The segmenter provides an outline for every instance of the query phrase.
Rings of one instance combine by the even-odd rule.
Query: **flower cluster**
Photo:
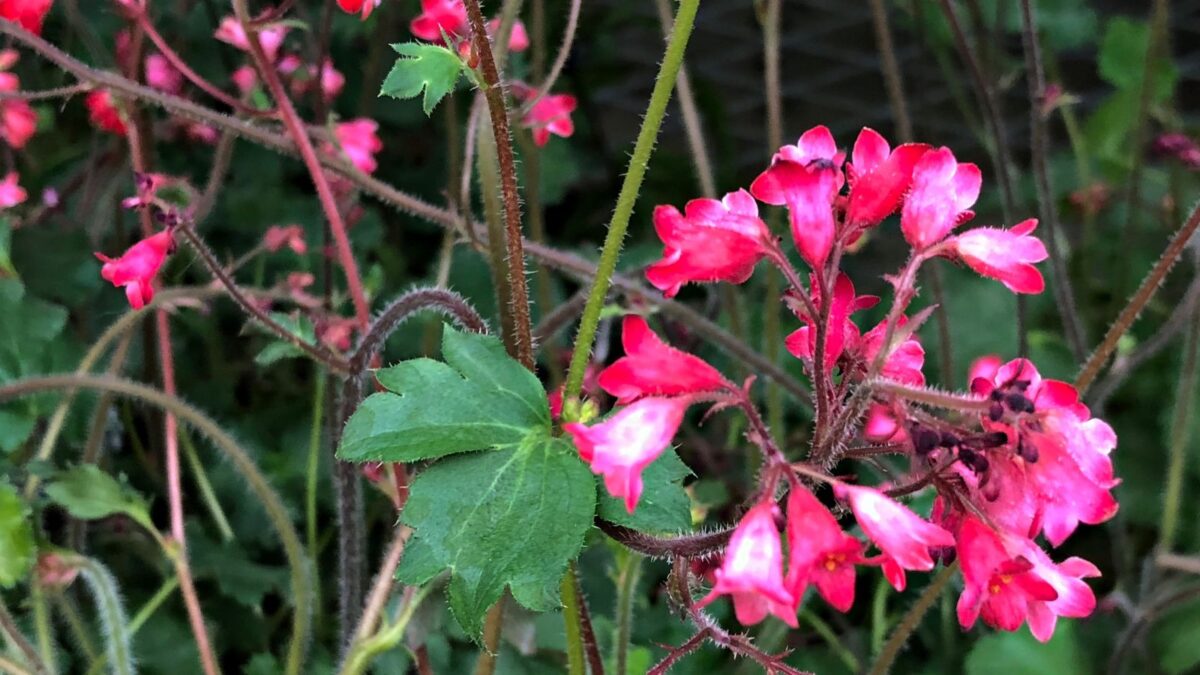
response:
[[[620,406],[615,413],[591,427],[574,420],[564,425],[582,456],[633,513],[644,488],[640,473],[670,445],[692,404],[741,409],[749,420],[747,438],[764,452],[760,483],[715,567],[703,571],[712,590],[690,606],[694,611],[728,594],[740,623],[755,624],[771,614],[792,627],[809,586],[840,612],[852,607],[857,567],[877,565],[894,589],[905,589],[907,571],[930,572],[938,561],[960,560],[964,586],[957,605],[960,623],[967,629],[981,616],[991,626],[1012,631],[1027,621],[1038,640],[1049,640],[1058,617],[1083,617],[1095,609],[1095,595],[1083,579],[1100,574],[1095,565],[1075,557],[1056,564],[1035,539],[1059,546],[1081,523],[1098,524],[1114,516],[1113,429],[1093,416],[1070,384],[1042,378],[1031,361],[983,357],[972,367],[970,393],[952,395],[925,389],[924,352],[914,331],[929,312],[906,318],[919,267],[938,256],[962,264],[1018,293],[1041,293],[1045,283],[1034,265],[1048,256],[1029,219],[1009,229],[984,227],[954,232],[972,218],[983,180],[977,165],[958,162],[949,149],[911,143],[892,148],[880,134],[864,128],[847,159],[826,127],[816,127],[779,151],[750,187],[716,199],[693,199],[683,210],[659,205],[652,217],[664,254],[645,271],[648,281],[671,298],[687,283],[745,282],[764,258],[781,270],[790,285],[782,299],[803,324],[785,339],[788,351],[805,365],[812,383],[817,422],[807,456],[795,457],[775,443],[750,398],[750,383],[737,387],[710,364],[665,344],[641,316],[626,316],[621,332],[625,355],[599,372],[598,385]],[[894,288],[893,303],[884,320],[864,332],[852,316],[879,303],[879,298],[859,295],[839,264],[875,228],[898,211],[900,232],[912,251],[901,273],[887,278]],[[908,482],[873,487],[849,482],[827,472],[841,461],[855,459],[848,446],[904,456],[911,476]],[[807,287],[759,213],[759,203],[786,207],[796,252],[811,267]],[[820,495],[824,484],[832,488],[829,497],[848,506],[865,540],[848,531]],[[928,488],[936,493],[932,513],[923,518],[896,499]],[[917,402],[958,411],[945,420],[917,408]]]

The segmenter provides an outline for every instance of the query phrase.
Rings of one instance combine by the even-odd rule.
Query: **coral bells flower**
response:
[[[6,209],[24,202],[27,198],[27,191],[19,185],[19,176],[17,172],[13,171],[8,173],[0,183],[0,209]]]
[[[36,35],[41,35],[44,20],[52,5],[54,0],[0,0],[0,18],[15,22],[30,32]]]
[[[927,571],[933,568],[934,562],[929,553],[930,548],[955,545],[953,535],[944,529],[925,520],[876,489],[865,487],[836,483],[833,490],[839,498],[848,500],[860,527],[884,554],[883,570],[890,583],[898,590],[904,590],[906,583],[904,570]]]
[[[100,89],[90,92],[85,99],[85,105],[88,109],[90,122],[98,129],[121,136],[127,135],[127,128],[121,113],[115,104],[115,100],[107,90]]]
[[[867,228],[877,224],[897,210],[910,186],[914,169],[918,161],[930,147],[924,144],[904,144],[893,150],[882,136],[870,128],[863,128],[856,141],[847,170],[851,180],[846,219],[848,225],[855,228]]]
[[[839,152],[829,129],[824,126],[817,126],[804,133],[795,145],[784,146],[775,154],[772,165],[752,183],[750,191],[759,200],[772,205],[786,205],[789,210],[792,234],[801,255],[813,268],[821,268],[832,249],[835,237],[834,200],[844,181],[840,168],[845,156]]]
[[[920,387],[925,385],[925,378],[922,372],[924,362],[925,352],[915,334],[910,334],[887,355],[880,373],[882,377],[902,383]],[[868,364],[873,363],[879,351],[884,346],[883,341],[886,335],[888,322],[885,320],[864,334],[859,344],[862,360]],[[897,320],[897,332],[905,326],[907,319],[902,316]]]
[[[352,14],[361,13],[361,18],[365,21],[370,15],[375,8],[381,4],[381,0],[337,0],[337,4],[344,12]]]
[[[1043,242],[1031,233],[1039,223],[1036,219],[1028,219],[1008,230],[992,228],[975,228],[953,238],[953,247],[956,254],[972,269],[983,276],[1001,281],[1007,288],[1015,293],[1035,294],[1043,292],[1045,286],[1043,277],[1033,264],[1045,260],[1048,254]]]
[[[138,242],[128,249],[120,258],[112,259],[100,253],[95,254],[104,264],[101,269],[101,277],[118,287],[124,286],[129,303],[133,309],[140,309],[152,300],[154,295],[154,280],[166,257],[175,248],[171,230],[165,230]]]
[[[294,252],[301,255],[308,252],[303,229],[300,225],[289,225],[287,226],[271,226],[264,235],[263,244],[266,249],[271,252],[276,252],[286,245]]]
[[[469,31],[468,24],[468,18],[465,6],[462,0],[421,0],[422,13],[413,19],[410,24],[410,30],[415,37],[434,43],[442,43],[443,32],[452,37],[467,35]]]
[[[840,272],[835,280],[829,314],[829,321],[824,348],[825,371],[831,370],[843,353],[861,339],[859,329],[849,317],[855,312],[873,307],[879,300],[874,296],[858,296],[849,275]],[[801,359],[810,360],[815,359],[816,343],[816,317],[809,316],[803,305],[793,302],[792,307],[806,325],[796,330],[785,338],[785,346],[791,354]],[[812,305],[819,311],[823,308],[820,283],[815,275],[810,284]]]
[[[22,149],[36,131],[37,115],[27,101],[16,98],[0,99],[0,137],[14,149]],[[19,54],[15,50],[8,49],[0,51],[0,92],[14,92],[20,89],[20,79],[13,73],[7,72],[19,58]]]
[[[249,53],[250,47],[248,37],[237,17],[229,16],[223,19],[214,34],[215,38]],[[268,60],[274,62],[289,30],[285,24],[273,24],[258,31],[259,43]]]
[[[569,94],[544,95],[522,118],[522,125],[531,129],[534,142],[539,147],[547,145],[552,134],[565,138],[571,137],[574,132],[574,124],[570,117],[577,105],[577,98]],[[531,100],[538,95],[536,90],[530,90],[525,100]]]
[[[628,512],[633,513],[642,493],[643,485],[641,474],[666,448],[677,431],[688,403],[687,399],[651,397],[642,399],[622,409],[603,422],[590,427],[577,423],[564,424],[563,429],[571,435],[582,458],[590,464],[593,472],[604,476],[606,488],[614,497],[623,498]]]
[[[179,93],[183,85],[183,74],[173,66],[167,58],[160,54],[151,54],[145,58],[144,67],[146,82],[151,87],[169,93],[175,94]]]
[[[795,598],[801,598],[809,583],[815,584],[822,597],[840,612],[848,611],[854,602],[855,565],[866,561],[862,554],[863,545],[859,540],[843,531],[832,514],[804,487],[795,484],[789,493],[787,505],[787,533],[790,559],[787,576],[787,586]]]
[[[667,297],[674,297],[684,284],[692,282],[726,281],[737,284],[745,282],[751,275],[755,266],[768,252],[771,242],[771,235],[765,223],[759,218],[756,201],[744,189],[726,195],[723,200],[697,199],[688,202],[682,215],[674,206],[660,205],[654,210],[654,223],[657,234],[664,244],[663,259],[651,265],[646,272],[647,279]]]
[[[969,210],[978,198],[982,182],[981,172],[975,164],[957,162],[949,148],[942,147],[924,154],[913,169],[911,187],[901,211],[901,228],[905,238],[915,249],[921,250],[939,242],[953,229],[973,217],[973,212]]]
[[[334,131],[338,145],[349,161],[362,172],[370,174],[374,172],[377,167],[376,154],[382,150],[382,143],[377,134],[378,125],[375,121],[365,118],[361,118],[338,124]],[[327,146],[327,151],[332,151],[332,146]]]
[[[711,592],[697,604],[702,608],[722,595],[731,595],[737,620],[747,626],[757,624],[769,614],[774,615],[791,627],[798,627],[796,615],[798,600],[784,584],[782,551],[779,531],[774,522],[779,509],[770,503],[759,503],[745,514],[732,535],[724,555],[721,567],[715,571],[716,582]]]
[[[645,396],[672,396],[715,391],[734,387],[716,369],[699,358],[671,347],[658,337],[649,327],[645,319],[635,315],[629,315],[624,318],[622,326],[622,339],[625,355],[599,374],[599,386],[618,399],[617,404],[626,404]]]

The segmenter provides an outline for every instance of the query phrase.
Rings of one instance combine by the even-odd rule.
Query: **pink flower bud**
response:
[[[124,119],[112,96],[107,90],[99,89],[89,93],[85,99],[85,104],[89,112],[89,119],[96,128],[120,136],[126,135],[127,129]]]
[[[336,126],[334,131],[338,146],[347,159],[356,167],[365,173],[373,173],[377,167],[376,154],[382,150],[382,143],[377,135],[378,125],[375,121],[365,118],[359,118],[350,121],[341,123]],[[327,143],[325,147],[327,152],[336,152],[335,147]]]
[[[263,238],[263,245],[269,252],[277,252],[285,245],[297,254],[304,254],[308,251],[303,228],[297,224],[283,226],[273,226],[269,227]]]
[[[0,209],[6,209],[24,202],[27,198],[27,191],[19,185],[19,175],[15,170],[8,173],[0,183]]]
[[[453,38],[466,36],[469,32],[467,11],[462,0],[421,0],[422,13],[412,20],[410,24],[410,30],[415,37],[434,43],[441,44],[443,40],[442,36],[443,32]]]
[[[376,7],[380,5],[381,0],[337,0],[340,8],[345,12],[352,14],[361,13],[361,19],[365,21]]]
[[[53,0],[0,0],[0,19],[5,19],[17,23],[30,32],[36,35],[41,35],[44,19],[53,4]]]

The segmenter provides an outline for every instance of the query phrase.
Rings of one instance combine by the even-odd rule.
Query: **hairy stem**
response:
[[[889,637],[870,670],[868,675],[887,675],[900,651],[917,628],[924,616],[940,596],[958,569],[958,563],[956,562],[938,573],[918,598]]]
[[[618,553],[617,600],[615,613],[616,625],[613,642],[615,668],[617,675],[624,675],[628,672],[627,663],[634,617],[634,601],[642,563],[642,556],[632,551],[621,551]]]
[[[20,630],[11,614],[1,598],[0,601],[0,628],[11,643],[15,645],[21,653],[28,665],[39,675],[47,675],[48,671],[34,646]]]
[[[107,649],[106,653],[113,675],[133,675],[136,668],[131,648],[131,639],[126,615],[115,580],[107,568],[94,559],[81,557],[73,560],[79,567],[82,576],[93,597],[101,624]]]
[[[581,623],[579,619],[581,599],[578,595],[574,578],[574,564],[569,562],[568,569],[560,582],[560,594],[562,598],[566,637],[567,669],[568,675],[587,675]]]
[[[1194,416],[1197,375],[1197,361],[1200,356],[1200,315],[1193,315],[1187,334],[1177,389],[1173,419],[1168,440],[1169,446],[1168,465],[1159,534],[1158,551],[1170,552],[1174,546],[1178,529],[1188,446],[1190,442],[1192,422]]]

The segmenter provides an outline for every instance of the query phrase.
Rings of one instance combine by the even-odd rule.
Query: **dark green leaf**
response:
[[[1047,673],[1058,675],[1084,675],[1092,672],[1085,654],[1076,640],[1073,624],[1069,621],[1059,621],[1053,638],[1047,644],[1042,644],[1032,637],[1026,627],[1015,633],[1000,632],[988,634],[978,640],[966,658],[965,675],[1043,675]]]
[[[264,367],[283,359],[304,356],[304,352],[291,343],[276,339],[264,347],[255,357],[255,363]],[[311,344],[316,342],[315,328],[310,320],[305,317],[295,317],[291,315],[280,313],[272,313],[271,316],[290,333]]]
[[[29,510],[14,488],[6,482],[0,482],[0,587],[8,588],[22,581],[34,563],[35,546],[32,527],[28,518]]]
[[[459,332],[447,326],[443,333],[443,353],[446,363],[423,358],[406,361],[377,372],[378,381],[391,392],[373,394],[356,410],[346,426],[338,455],[342,460],[407,462],[460,452],[517,444],[534,430],[548,433],[550,418],[544,390],[535,376],[506,354],[498,338]]]
[[[558,607],[558,585],[568,562],[578,554],[595,512],[595,489],[592,476],[567,442],[556,438],[540,438],[500,451],[451,457],[436,463],[416,477],[402,520],[415,529],[415,545],[427,547],[427,553],[403,561],[397,576],[407,583],[428,580],[431,556],[440,568],[449,568],[452,574],[449,589],[450,608],[467,634],[479,637],[485,611],[500,598],[506,585],[520,604],[538,612]]]
[[[45,491],[50,500],[63,508],[74,517],[86,520],[100,519],[116,514],[124,514],[148,528],[153,529],[146,502],[139,494],[93,465],[84,464],[63,472],[45,486]]]
[[[423,108],[428,116],[443,97],[454,89],[463,68],[463,63],[456,53],[442,46],[424,43],[411,42],[394,44],[392,48],[401,55],[383,82],[380,94],[405,99],[417,97],[424,91]]]
[[[19,406],[0,408],[0,452],[11,452],[21,445],[29,436],[36,425],[36,417],[25,413]]]
[[[1197,672],[1197,668],[1200,664],[1200,602],[1193,602],[1173,609],[1166,612],[1156,620],[1150,636],[1150,643],[1163,671],[1172,675]]]
[[[1128,89],[1140,92],[1147,75],[1146,60],[1150,37],[1150,30],[1148,24],[1117,17],[1108,23],[1101,45],[1098,60],[1098,66],[1101,76],[1119,89]],[[1179,73],[1170,59],[1160,56],[1152,66],[1148,74],[1152,79],[1151,101],[1163,101],[1173,89]]]
[[[634,513],[629,514],[622,499],[616,499],[607,492],[601,479],[597,479],[598,503],[597,515],[602,519],[640,531],[651,532],[677,532],[691,528],[691,502],[680,482],[692,473],[672,449],[668,448],[659,458],[643,471],[643,492]]]

